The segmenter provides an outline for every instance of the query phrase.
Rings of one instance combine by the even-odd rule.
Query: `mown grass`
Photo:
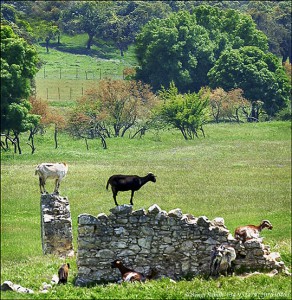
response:
[[[34,168],[38,163],[46,161],[65,161],[69,163],[69,172],[60,187],[61,194],[69,198],[73,223],[74,245],[77,250],[77,216],[82,213],[96,215],[102,212],[107,214],[114,205],[111,192],[105,190],[107,178],[114,173],[122,173],[143,175],[150,171],[157,175],[157,182],[148,184],[134,195],[134,209],[147,208],[156,203],[163,209],[168,211],[174,208],[181,208],[184,213],[191,213],[196,216],[206,215],[210,219],[219,216],[223,217],[229,230],[233,232],[236,226],[243,224],[257,224],[263,219],[269,219],[275,228],[271,231],[264,231],[265,243],[271,246],[273,251],[279,251],[287,266],[291,266],[291,141],[290,122],[272,122],[252,124],[210,124],[205,127],[206,137],[192,141],[185,141],[179,133],[171,130],[146,134],[143,139],[113,138],[107,140],[108,150],[103,150],[98,140],[90,140],[87,152],[84,141],[72,139],[63,133],[59,137],[59,149],[54,149],[53,134],[50,130],[43,136],[37,135],[35,142],[37,149],[34,155],[31,155],[29,146],[25,144],[25,136],[22,137],[22,155],[15,155],[11,152],[2,153],[1,176],[1,282],[9,280],[37,291],[44,281],[48,282],[63,261],[57,258],[42,255],[40,229],[40,213],[38,179],[34,174]],[[238,298],[238,293],[243,293],[242,298],[261,298],[265,299],[278,298],[287,299],[292,296],[289,287],[292,279],[282,276],[271,278],[264,276],[256,276],[245,279],[237,278],[223,278],[218,281],[209,281],[199,278],[174,284],[166,280],[138,285],[112,285],[87,288],[77,288],[73,285],[77,270],[75,259],[69,259],[72,266],[69,285],[55,287],[49,294],[34,294],[33,299],[54,299],[143,298],[170,299],[193,298],[215,299],[220,298]],[[117,199],[120,204],[129,203],[130,194],[126,192],[118,195]],[[13,299],[15,294],[6,292],[0,296],[4,299]],[[53,190],[53,181],[48,181],[48,189]],[[30,299],[28,295],[16,295],[20,298]]]

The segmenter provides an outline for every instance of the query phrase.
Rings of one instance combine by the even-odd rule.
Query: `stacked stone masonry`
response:
[[[53,254],[66,257],[74,256],[73,244],[72,223],[69,201],[66,197],[62,197],[58,195],[54,194],[45,194],[41,196],[41,225],[42,247],[44,254]]]
[[[280,270],[284,268],[283,262],[276,261],[281,257],[276,253],[270,253],[269,247],[262,244],[260,240],[250,240],[243,244],[235,240],[225,226],[223,218],[217,218],[211,221],[205,216],[198,217],[188,214],[183,214],[180,209],[175,209],[168,212],[161,210],[159,206],[154,203],[148,210],[140,209],[132,212],[132,205],[124,205],[113,208],[110,215],[102,213],[96,217],[86,214],[78,215],[78,249],[77,260],[78,272],[76,284],[81,286],[101,282],[111,282],[120,280],[120,272],[116,269],[111,269],[111,262],[116,259],[121,259],[125,265],[147,275],[153,267],[158,271],[158,277],[169,277],[176,280],[185,277],[208,274],[210,262],[210,254],[213,247],[220,244],[228,244],[234,247],[237,253],[236,267],[254,270],[268,270],[275,269]]]

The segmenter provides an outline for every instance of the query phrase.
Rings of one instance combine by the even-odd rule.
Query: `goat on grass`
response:
[[[269,220],[263,220],[259,226],[252,225],[240,226],[235,229],[235,239],[240,240],[243,242],[244,242],[251,239],[258,238],[260,237],[260,232],[265,228],[269,228],[267,229],[272,230],[273,227]]]
[[[66,284],[67,282],[70,266],[70,264],[68,263],[64,264],[60,267],[60,268],[58,272],[58,275],[59,279],[58,284],[62,284],[60,283]]]
[[[58,194],[59,193],[59,189],[60,183],[64,177],[65,177],[68,171],[68,165],[65,163],[42,163],[37,166],[35,171],[35,175],[39,175],[39,179],[40,193],[42,194],[47,192],[45,189],[45,185],[47,178],[51,178],[55,179],[55,186],[54,193]]]
[[[131,190],[131,195],[130,204],[133,205],[133,200],[134,192],[138,190],[145,184],[149,181],[156,182],[156,175],[155,177],[153,173],[148,173],[145,177],[140,177],[136,175],[112,175],[108,180],[106,187],[107,190],[109,185],[111,185],[113,196],[115,203],[118,207],[118,204],[116,200],[116,197],[119,191],[127,191]]]
[[[111,267],[114,268],[118,268],[121,273],[123,282],[135,282],[133,281],[143,282],[147,280],[147,279],[151,279],[157,274],[156,270],[152,270],[150,274],[146,276],[141,273],[138,272],[128,268],[125,266],[123,264],[121,260],[117,259],[111,263]]]

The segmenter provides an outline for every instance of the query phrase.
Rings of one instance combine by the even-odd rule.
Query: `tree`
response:
[[[186,140],[190,139],[194,139],[194,137],[198,137],[198,129],[203,133],[203,136],[205,136],[203,128],[203,125],[206,120],[207,116],[208,98],[202,89],[198,94],[194,93],[180,94],[179,95],[178,90],[173,82],[171,82],[169,89],[162,88],[159,95],[164,102],[161,109],[159,113],[162,119],[165,123],[170,125],[177,129],[179,129],[185,139]]]
[[[86,139],[100,138],[105,146],[105,139],[112,136],[119,137],[123,137],[128,130],[133,129],[137,132],[142,130],[146,131],[149,124],[146,122],[150,120],[152,114],[152,110],[157,103],[155,95],[151,91],[149,86],[144,85],[140,82],[117,80],[101,80],[97,88],[86,91],[85,95],[78,101],[76,108],[70,115],[68,129],[71,135]]]
[[[264,52],[257,47],[247,46],[239,49],[234,49],[226,50],[216,62],[214,67],[210,70],[208,74],[210,81],[210,86],[213,88],[222,87],[224,90],[229,91],[235,88],[241,88],[244,92],[244,97],[250,100],[251,102],[260,100],[264,103],[263,107],[269,116],[274,116],[276,112],[277,112],[287,105],[289,98],[290,89],[287,77],[284,70],[279,61],[273,54]]]
[[[79,1],[77,2],[73,2],[72,6],[67,10],[64,11],[62,16],[63,24],[64,31],[73,33],[77,31],[78,32],[84,32],[88,35],[88,39],[86,47],[90,51],[92,43],[95,36],[103,34],[104,24],[107,20],[111,13],[111,9],[112,5],[111,1]]]
[[[19,134],[28,130],[36,125],[39,121],[39,117],[30,113],[31,108],[30,103],[26,100],[30,94],[31,81],[36,73],[37,69],[36,65],[38,61],[36,50],[25,41],[14,33],[10,26],[4,25],[6,26],[1,26],[1,133],[9,136],[13,132],[19,154],[21,154],[21,151],[19,143]]]
[[[57,25],[54,25],[54,23],[46,21],[40,21],[42,22],[37,22],[34,26],[35,32],[35,36],[36,34],[37,38],[45,41],[46,49],[47,53],[49,52],[49,48],[50,42],[52,39],[58,38],[58,42],[59,41],[60,33],[60,31]]]
[[[243,97],[243,91],[240,89],[235,89],[228,92],[225,91],[221,88],[217,88],[209,93],[211,112],[214,119],[217,123],[227,118],[229,121],[233,121],[240,122],[242,113],[245,117],[247,112],[248,112],[251,105],[249,101]]]
[[[128,46],[134,42],[134,34],[132,30],[131,29],[132,25],[131,18],[127,16],[118,16],[117,14],[113,13],[112,13],[111,17],[107,19],[107,23],[104,24],[103,37],[108,40],[112,41],[115,45],[120,51],[121,56],[124,56],[124,51],[128,49]]]
[[[50,108],[47,101],[44,101],[35,97],[31,97],[30,102],[32,107],[31,111],[32,113],[40,116],[40,123],[36,126],[30,130],[29,142],[30,140],[32,144],[28,144],[31,146],[33,152],[35,151],[34,142],[33,144],[34,139],[34,135],[38,133],[39,132],[43,133],[44,132],[46,127],[52,124],[54,125],[54,135],[55,149],[59,148],[58,147],[58,131],[65,129],[66,121],[65,123],[65,118],[52,108]]]
[[[234,10],[230,10],[224,11],[214,7],[203,5],[195,8],[192,14],[186,11],[181,11],[171,14],[168,18],[159,20],[155,19],[151,21],[143,27],[141,32],[136,39],[136,54],[140,67],[137,71],[137,78],[152,85],[156,91],[162,86],[168,86],[172,79],[180,92],[194,91],[198,92],[200,88],[209,84],[209,80],[207,74],[225,49],[238,48],[248,45],[256,46],[264,51],[268,48],[266,36],[257,29],[251,17],[240,13]]]

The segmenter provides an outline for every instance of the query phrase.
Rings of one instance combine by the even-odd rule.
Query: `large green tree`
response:
[[[256,47],[251,46],[247,46],[239,49],[231,49],[224,52],[216,62],[214,67],[209,71],[208,75],[210,79],[210,84],[212,88],[222,87],[223,89],[228,91],[238,87],[244,91],[244,96],[251,101],[255,101],[260,100],[264,102],[264,108],[268,115],[273,116],[280,110],[287,106],[289,100],[290,88],[287,76],[277,57],[270,53],[266,53]]]
[[[36,50],[23,39],[16,35],[13,31],[10,26],[6,25],[1,27],[1,134],[7,134],[13,132],[14,136],[15,144],[18,148],[20,154],[21,150],[19,146],[19,134],[35,126],[39,120],[38,116],[29,113],[31,107],[27,99],[31,92],[31,81],[36,73],[37,69],[36,65],[38,61]]]
[[[144,26],[141,33],[137,36],[136,43],[136,53],[140,67],[137,73],[137,78],[151,84],[156,90],[162,86],[168,86],[172,79],[180,92],[197,91],[203,86],[208,85],[209,81],[207,75],[208,71],[214,66],[216,59],[218,59],[223,51],[230,48],[239,48],[245,46],[256,46],[265,51],[268,49],[267,39],[265,35],[257,29],[251,17],[234,10],[228,10],[224,11],[207,5],[203,5],[195,8],[192,14],[186,11],[180,11],[171,15],[165,19],[154,19]]]
[[[84,32],[88,35],[88,39],[86,47],[89,51],[90,50],[95,36],[102,36],[104,28],[104,24],[111,15],[112,5],[112,1],[76,1],[70,6],[68,10],[64,10],[62,17],[63,27],[64,30],[69,33]]]

